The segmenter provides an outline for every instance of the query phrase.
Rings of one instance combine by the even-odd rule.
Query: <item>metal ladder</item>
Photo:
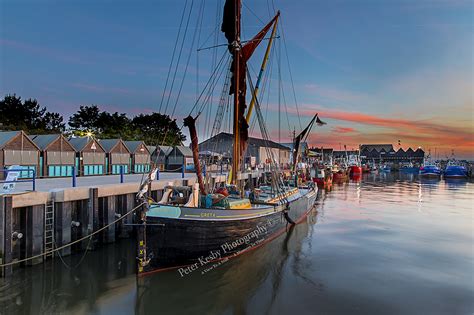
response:
[[[54,220],[54,201],[50,200],[46,203],[45,207],[44,226],[44,252],[48,252],[53,250],[54,248],[54,225],[55,227]],[[44,256],[46,260],[49,257],[54,258],[54,254],[51,253]]]

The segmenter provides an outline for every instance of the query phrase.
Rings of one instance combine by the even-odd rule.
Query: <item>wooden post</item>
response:
[[[11,241],[12,233],[12,201],[12,196],[4,196],[0,198],[0,256],[0,260],[2,264],[6,263],[10,263],[12,260],[12,245]],[[6,277],[12,275],[12,266],[2,267],[0,271],[2,277]]]
[[[85,216],[87,223],[87,229],[85,229],[83,236],[86,236],[99,229],[99,211],[98,202],[99,204],[98,195],[98,188],[89,188],[89,198],[88,203],[87,212]],[[83,241],[83,249],[86,249],[88,241]],[[97,243],[97,239],[95,236],[94,239],[91,243],[93,245]]]
[[[72,239],[71,236],[72,229],[71,225],[72,221],[72,202],[56,202],[55,205],[55,242],[57,247],[70,243]],[[71,255],[71,247],[67,247],[60,251],[61,256]],[[85,222],[79,222],[79,227],[83,224],[88,224]]]
[[[34,205],[36,206],[27,207],[26,210],[27,211],[26,218],[26,235],[25,239],[26,245],[26,258],[34,256],[43,253],[44,243],[44,217],[45,205]],[[38,264],[43,262],[44,257],[37,258],[26,261],[26,265],[33,265]]]
[[[99,228],[106,226],[115,220],[115,213],[116,207],[115,196],[108,196],[99,198]],[[101,237],[100,238],[103,243],[110,243],[115,241],[115,225],[112,225],[100,233]]]

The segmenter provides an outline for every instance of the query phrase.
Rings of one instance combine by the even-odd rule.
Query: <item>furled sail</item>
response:
[[[299,134],[294,138],[293,145],[293,157],[292,155],[293,163],[293,171],[295,171],[298,160],[297,161],[299,148],[301,142],[306,136],[310,130],[316,119],[318,119],[319,121],[318,114],[315,114],[315,115],[310,122],[306,128]],[[319,122],[323,123],[322,121]]]
[[[242,47],[240,43],[240,12],[241,0],[227,0],[224,6],[223,21],[221,30],[224,34],[228,42],[228,47],[229,51],[233,56],[233,60],[231,68],[232,76],[229,95],[235,94],[237,85],[237,99],[238,105],[234,104],[237,108],[237,112],[235,113],[238,117],[234,121],[238,124],[237,129],[234,125],[234,133],[236,129],[238,133],[233,136],[238,137],[239,143],[238,157],[239,163],[247,147],[248,135],[248,124],[245,116],[246,108],[246,84],[247,62],[257,47],[264,38],[277,18],[278,14],[253,38]],[[236,73],[238,73],[238,78],[234,78]]]

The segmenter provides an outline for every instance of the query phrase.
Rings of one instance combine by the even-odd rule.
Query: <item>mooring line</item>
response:
[[[19,260],[16,261],[3,264],[0,265],[0,268],[9,266],[24,262],[30,260],[42,257],[53,253],[61,250],[68,247],[92,237],[93,236],[106,229],[112,225],[120,221],[137,209],[145,204],[145,202],[144,202],[139,205],[135,207],[119,218],[109,224],[86,236],[67,244],[60,247],[58,247],[47,252]]]

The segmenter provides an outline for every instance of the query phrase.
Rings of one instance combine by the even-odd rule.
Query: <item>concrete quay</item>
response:
[[[0,265],[22,260],[37,255],[43,254],[91,234],[101,228],[106,226],[138,205],[135,196],[138,191],[142,175],[126,175],[123,183],[119,183],[119,176],[106,176],[78,178],[77,187],[68,187],[70,183],[68,178],[58,179],[42,179],[38,180],[36,191],[22,191],[22,186],[16,188],[21,190],[10,194],[0,195]],[[94,236],[91,242],[85,240],[58,252],[63,256],[82,251],[88,247],[94,249],[102,244],[113,243],[116,239],[132,236],[133,228],[127,224],[133,223],[134,215],[132,214]],[[151,186],[151,195],[156,201],[161,198],[164,188],[170,181],[176,186],[180,185],[191,186],[196,182],[195,174],[186,174],[184,179],[180,173],[160,173],[160,180],[154,181]],[[0,268],[1,276],[10,276],[15,268],[41,263],[57,254],[51,254]],[[262,174],[262,170],[241,174],[240,180],[257,180]],[[226,175],[213,174],[209,176],[211,185],[226,181]]]

